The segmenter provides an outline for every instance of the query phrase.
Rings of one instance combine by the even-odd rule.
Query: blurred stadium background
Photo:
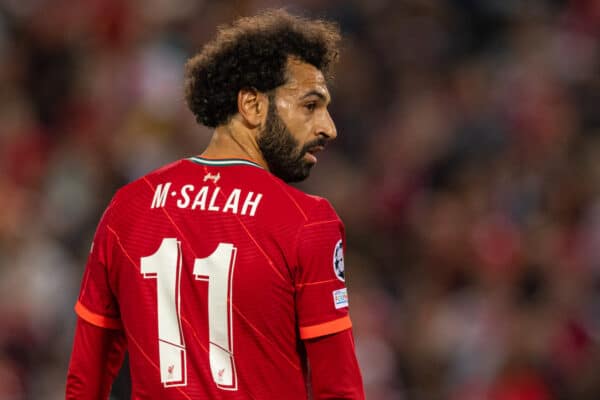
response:
[[[0,0],[0,399],[62,399],[75,316],[72,310],[93,233],[100,214],[117,188],[164,163],[201,152],[212,132],[196,125],[181,95],[183,62],[214,34],[215,26],[275,5],[339,21],[347,40],[333,92],[332,112],[340,134],[302,188],[331,200],[346,224],[349,250],[346,258],[357,347],[369,400],[499,400],[600,399],[600,84],[600,0],[440,0],[298,1],[78,0]],[[113,399],[126,399],[126,378],[115,385]]]

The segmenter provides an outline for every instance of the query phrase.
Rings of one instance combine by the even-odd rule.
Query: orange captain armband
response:
[[[300,335],[301,339],[310,339],[331,334],[335,333],[351,328],[352,324],[349,316],[345,316],[345,317],[319,324],[305,327],[299,327]]]
[[[106,317],[95,313],[91,311],[86,307],[78,300],[74,308],[77,315],[87,322],[91,324],[102,328],[113,329],[122,329],[122,322],[118,319]]]

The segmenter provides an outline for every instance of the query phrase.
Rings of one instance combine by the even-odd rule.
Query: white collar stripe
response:
[[[215,166],[220,166],[243,165],[247,165],[262,168],[260,165],[250,161],[239,159],[224,159],[218,160],[206,159],[198,157],[191,157],[187,159],[200,164]]]

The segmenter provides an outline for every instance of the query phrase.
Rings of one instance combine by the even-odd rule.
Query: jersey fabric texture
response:
[[[351,328],[343,271],[344,227],[337,214],[325,199],[308,195],[286,184],[256,164],[243,160],[211,160],[195,157],[173,163],[127,185],[117,192],[99,223],[75,308],[81,318],[96,326],[124,331],[129,352],[133,399],[307,399],[306,364],[302,341],[342,331]]]

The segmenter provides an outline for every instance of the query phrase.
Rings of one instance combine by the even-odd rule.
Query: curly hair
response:
[[[237,98],[239,90],[246,88],[253,88],[261,92],[266,93],[284,84],[288,57],[292,56],[316,67],[329,79],[331,74],[331,66],[338,60],[339,54],[338,46],[341,38],[338,26],[334,23],[322,20],[314,20],[292,15],[283,10],[270,10],[255,16],[237,19],[232,25],[219,27],[216,38],[204,46],[201,52],[186,62],[185,81],[185,95],[188,106],[200,124],[213,128],[228,122],[237,112]]]

